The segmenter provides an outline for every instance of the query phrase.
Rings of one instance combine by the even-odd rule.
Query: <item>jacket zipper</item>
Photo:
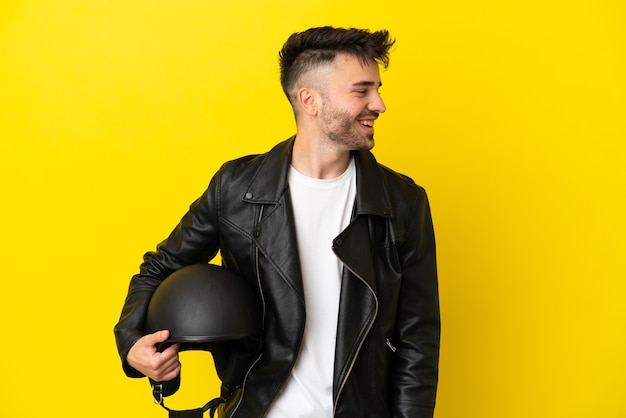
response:
[[[261,285],[260,273],[259,268],[259,251],[258,247],[255,247],[255,266],[257,282],[261,299],[262,307],[262,324],[264,324],[264,320],[266,312],[266,303]],[[236,413],[240,406],[244,396],[245,387],[245,383],[252,369],[260,359],[262,355],[262,352],[255,360],[249,368],[245,376],[238,402],[233,409],[232,414],[229,416],[233,417]],[[261,221],[264,207],[262,204],[259,216],[259,222]]]
[[[389,338],[386,338],[386,344],[393,353],[394,353],[398,350],[397,349],[393,343],[391,342]]]
[[[360,341],[352,360],[349,368],[343,380],[340,385],[333,407],[333,416],[335,416],[338,403],[339,399],[344,388],[347,380],[353,369],[357,357],[356,353],[360,351],[364,343],[365,339],[369,333],[378,314],[379,306],[379,302],[377,297],[371,286],[360,276],[353,271],[344,264],[345,267],[356,277],[364,283],[372,294],[374,298],[376,304],[375,306],[374,319],[371,320],[363,337]]]

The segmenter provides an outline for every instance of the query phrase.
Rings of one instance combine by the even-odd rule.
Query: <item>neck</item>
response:
[[[352,156],[349,150],[341,150],[334,146],[318,139],[310,137],[306,135],[298,133],[294,142],[291,164],[297,171],[309,177],[321,179],[330,179],[335,178],[343,174],[350,164]]]

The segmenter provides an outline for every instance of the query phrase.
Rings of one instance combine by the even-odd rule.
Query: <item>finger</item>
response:
[[[179,351],[180,345],[181,344],[175,343],[177,344],[173,344],[165,349],[161,354],[162,355],[168,357],[173,356],[177,356]]]
[[[179,367],[180,363],[178,352],[174,349],[171,350],[169,349],[160,354],[159,361],[160,364],[159,369],[166,369],[175,367]]]
[[[154,353],[153,358],[157,367],[157,368],[161,369],[168,365],[175,364],[179,362],[179,353],[178,355],[179,344],[174,344],[167,348],[162,352]]]
[[[165,381],[174,379],[180,372],[182,366],[177,357],[175,357],[160,365],[160,367],[152,372],[153,378],[158,381]]]
[[[154,381],[161,382],[170,381],[174,379],[178,376],[180,372],[180,368],[178,368],[173,370],[166,373],[159,374],[157,375],[151,376]]]
[[[151,365],[148,369],[146,375],[158,381],[169,380],[177,375],[180,369],[180,363],[176,357],[171,359],[167,359],[164,361],[159,360],[156,364]]]
[[[147,334],[147,335],[143,337],[145,338],[147,343],[154,346],[159,343],[164,342],[168,339],[170,334],[168,330],[162,330],[151,334]]]

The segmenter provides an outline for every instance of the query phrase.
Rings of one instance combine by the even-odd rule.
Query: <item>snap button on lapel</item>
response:
[[[251,199],[253,196],[254,195],[250,192],[248,192],[245,194],[245,198],[247,199]]]

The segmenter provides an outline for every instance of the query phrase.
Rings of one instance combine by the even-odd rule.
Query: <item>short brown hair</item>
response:
[[[391,38],[387,30],[371,32],[365,29],[346,28],[336,28],[329,26],[323,26],[292,34],[287,40],[279,53],[280,69],[280,78],[282,87],[289,100],[292,101],[293,89],[302,74],[319,65],[328,63],[334,60],[338,53],[353,55],[363,62],[368,59],[372,59],[385,68],[389,65],[389,51],[395,40]]]

